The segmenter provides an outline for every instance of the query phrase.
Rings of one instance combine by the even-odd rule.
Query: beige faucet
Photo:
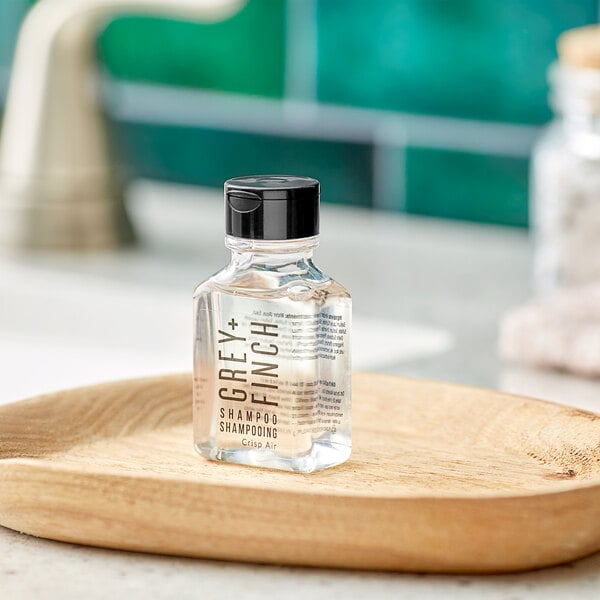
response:
[[[123,201],[124,182],[109,151],[108,139],[101,107],[95,67],[95,38],[99,30],[111,17],[121,13],[181,16],[198,21],[214,21],[228,16],[243,4],[244,0],[41,0],[28,12],[19,34],[5,110],[0,146],[0,246],[12,248],[43,247],[81,248],[115,246],[133,238]]]

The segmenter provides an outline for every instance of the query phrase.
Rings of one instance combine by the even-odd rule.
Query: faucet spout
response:
[[[40,0],[26,16],[19,35],[6,103],[0,147],[0,247],[110,247],[131,240],[133,236],[124,205],[124,182],[111,155],[96,76],[94,42],[100,27],[117,14],[150,14],[181,17],[204,22],[216,21],[234,13],[246,0]]]

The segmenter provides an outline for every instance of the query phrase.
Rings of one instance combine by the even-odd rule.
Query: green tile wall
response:
[[[569,28],[595,22],[598,17],[598,2],[594,0],[381,0],[372,3],[361,0],[318,0],[318,96],[322,101],[376,108],[499,121],[543,123],[550,117],[546,102],[546,67],[555,57],[555,40],[560,32]]]
[[[404,155],[405,169],[403,176],[405,189],[404,208],[409,213],[520,226],[528,225],[527,191],[528,160],[519,158],[494,155],[476,154],[424,148],[407,148]]]
[[[284,84],[285,5],[282,0],[251,0],[238,13],[226,20],[210,24],[202,24],[147,17],[126,17],[114,20],[100,37],[98,48],[100,57],[113,77],[129,80],[153,82],[275,97],[282,96]]]
[[[221,187],[224,180],[234,176],[259,173],[304,174],[315,177],[321,181],[324,192],[323,200],[327,202],[369,207],[372,195],[372,149],[370,145],[300,139],[196,128],[124,123],[115,123],[115,128],[123,150],[137,166],[138,174],[145,177],[216,187]]]
[[[555,42],[560,31],[598,21],[598,0],[315,0],[248,0],[239,13],[222,22],[204,24],[145,17],[124,17],[111,22],[98,40],[98,56],[110,75],[117,80],[156,83],[285,99],[286,82],[298,97],[334,104],[377,110],[409,112],[462,119],[538,125],[548,120],[546,68],[555,58]],[[403,137],[385,136],[385,147],[327,139],[311,140],[263,134],[257,125],[254,134],[212,129],[122,122],[116,124],[121,149],[134,175],[216,186],[233,174],[265,172],[298,172],[320,177],[327,192],[323,200],[365,206],[374,205],[419,214],[522,226],[527,225],[527,148],[516,148],[514,156],[472,151],[463,143],[433,148],[420,146],[403,148]],[[0,0],[0,67],[9,63],[19,20],[33,0]],[[378,159],[383,153],[391,164],[382,169]],[[306,56],[306,64],[299,66],[296,56]],[[461,121],[453,125],[460,140]],[[290,64],[285,60],[291,43]],[[171,108],[164,106],[166,122]]]
[[[10,65],[13,54],[18,28],[29,7],[33,0],[0,0],[0,66],[6,66]]]

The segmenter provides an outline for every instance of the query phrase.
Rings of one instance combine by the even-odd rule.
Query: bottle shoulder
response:
[[[306,273],[293,272],[289,273],[276,273],[260,270],[248,269],[243,272],[235,271],[225,267],[198,285],[193,293],[195,298],[217,293],[241,297],[271,299],[289,298],[298,300],[316,297],[338,298],[350,302],[351,298],[350,292],[337,281],[317,269]]]
[[[555,119],[543,129],[532,149],[532,162],[535,169],[539,165],[552,172],[556,169],[560,170],[575,168],[581,164],[585,170],[588,161],[596,164],[600,158],[600,130],[590,127],[573,127],[561,119]]]

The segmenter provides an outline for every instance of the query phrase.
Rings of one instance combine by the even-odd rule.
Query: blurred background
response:
[[[223,242],[222,186],[225,179],[243,174],[278,173],[309,175],[322,181],[322,243],[316,262],[351,290],[355,304],[354,367],[518,391],[562,400],[556,369],[600,377],[600,346],[593,341],[600,324],[593,293],[565,312],[588,319],[582,324],[565,320],[563,308],[512,313],[536,294],[600,282],[600,29],[583,27],[598,22],[598,2],[585,0],[153,0],[1,0],[0,15],[0,157],[0,353],[15,366],[1,393],[0,402],[52,388],[190,368],[189,305],[192,287],[227,263]],[[563,32],[575,28],[571,45],[563,53],[550,92],[548,72],[557,59],[557,41]],[[598,389],[578,379],[581,402],[596,404]],[[532,257],[529,229],[539,243]],[[530,371],[530,367],[552,367],[555,372]],[[20,376],[34,364],[34,377]]]
[[[598,3],[592,0],[380,0],[368,3],[361,0],[249,0],[234,16],[216,23],[202,24],[151,17],[122,17],[110,22],[97,41],[97,52],[108,93],[106,107],[116,131],[124,157],[133,175],[219,188],[225,178],[239,174],[270,172],[308,173],[322,181],[325,201],[416,214],[527,227],[528,156],[539,126],[548,120],[546,69],[556,57],[556,38],[565,29],[598,22]],[[33,0],[3,0],[0,4],[0,106],[5,95],[17,31]]]

